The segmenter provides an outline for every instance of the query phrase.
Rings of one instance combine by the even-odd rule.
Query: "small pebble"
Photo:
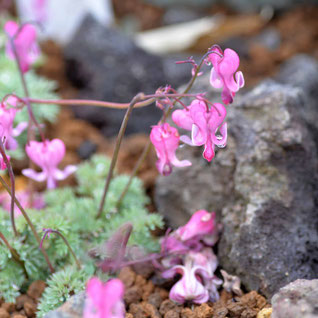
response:
[[[180,318],[180,315],[177,311],[173,310],[169,310],[164,316],[164,318]]]
[[[163,300],[160,294],[158,293],[152,293],[154,294],[150,294],[148,298],[148,302],[154,306],[154,307],[159,308]]]
[[[118,276],[118,278],[122,281],[126,288],[132,287],[135,282],[136,276],[135,272],[130,268],[128,267],[124,267],[120,272]]]
[[[272,308],[266,308],[262,309],[257,315],[257,318],[271,318],[272,310]]]
[[[35,316],[35,314],[37,310],[37,308],[35,304],[30,302],[25,302],[24,305],[24,310],[26,314],[29,318],[34,318]]]
[[[174,311],[179,312],[181,311],[181,307],[173,302],[169,299],[165,299],[167,300],[164,300],[160,306],[160,307],[159,311],[161,315],[165,315],[168,311]]]
[[[15,304],[13,303],[4,303],[1,305],[1,309],[2,308],[5,310],[9,313],[11,313],[15,311]]]
[[[0,309],[0,318],[10,318],[10,315],[5,309],[1,308]]]
[[[35,280],[37,281],[32,282],[27,291],[27,295],[29,296],[36,301],[41,297],[42,293],[43,293],[46,286],[45,282],[40,280]]]
[[[131,305],[130,304],[139,302],[141,298],[141,290],[138,286],[135,286],[128,288],[125,292],[124,296],[124,300],[127,305]]]

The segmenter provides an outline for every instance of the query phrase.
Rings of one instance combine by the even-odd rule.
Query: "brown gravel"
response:
[[[265,298],[254,291],[249,292],[241,297],[236,296],[223,290],[220,293],[220,300],[214,304],[210,302],[199,305],[190,305],[192,304],[179,305],[168,299],[168,291],[159,287],[155,287],[150,279],[147,280],[140,275],[136,275],[131,268],[123,268],[119,274],[119,277],[127,287],[124,298],[128,314],[127,313],[126,318],[136,317],[137,318],[201,318],[256,318],[258,313],[264,308],[269,307]]]

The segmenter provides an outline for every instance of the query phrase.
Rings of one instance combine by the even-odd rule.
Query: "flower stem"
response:
[[[116,207],[119,208],[123,199],[127,193],[134,177],[136,176],[143,162],[147,156],[151,148],[151,143],[149,138],[148,141],[144,148],[144,149],[133,170],[128,181],[117,202]],[[166,94],[169,95],[178,95],[179,99],[177,99],[173,102],[173,106],[177,102],[183,97],[191,95],[196,95],[194,94],[186,94],[189,92],[193,85],[195,81],[207,55],[206,53],[202,58],[194,74],[183,93],[181,94]],[[170,114],[172,108],[169,108],[167,112],[159,122],[159,123],[162,122],[162,119]]]
[[[11,192],[9,187],[3,178],[0,175],[0,182],[9,194],[10,196],[14,198],[15,203],[20,210],[22,214],[26,220],[32,231],[35,238],[39,245],[41,241],[32,222],[28,216],[26,212],[18,200]],[[42,247],[41,250],[41,251],[48,265],[51,272],[53,273],[54,271],[54,269],[50,261],[46,252]]]
[[[143,151],[136,164],[133,171],[130,176],[129,180],[121,194],[116,204],[116,208],[119,209],[122,202],[122,201],[127,193],[132,182],[134,177],[135,177],[139,170],[143,162],[149,153],[150,149],[150,147],[144,147]]]
[[[15,189],[15,179],[12,167],[10,162],[7,156],[6,155],[3,141],[2,141],[0,137],[0,152],[7,167],[10,179],[11,186],[11,190],[12,196],[11,195],[10,214],[10,218],[13,230],[15,236],[18,236],[18,232],[16,228],[15,222],[14,211],[15,205],[14,205]]]
[[[24,261],[23,261],[18,253],[10,244],[5,237],[1,231],[0,233],[0,237],[9,250],[14,260],[21,265],[22,268],[27,279],[28,279],[28,274],[26,270]]]
[[[54,233],[60,236],[68,248],[74,259],[76,263],[77,267],[80,271],[81,267],[81,265],[79,261],[76,256],[75,252],[74,251],[70,245],[67,239],[66,238],[60,231],[51,229],[45,229],[45,233],[40,243],[40,248],[42,248],[42,244],[46,236],[51,233]]]
[[[119,151],[124,134],[128,123],[128,121],[132,111],[135,104],[139,102],[145,96],[141,93],[138,93],[132,100],[127,110],[121,125],[116,142],[115,147],[110,166],[105,185],[104,190],[100,204],[97,216],[96,217],[97,219],[101,217],[102,213],[105,203],[106,198],[109,188],[110,182],[112,178],[114,169],[117,161]]]

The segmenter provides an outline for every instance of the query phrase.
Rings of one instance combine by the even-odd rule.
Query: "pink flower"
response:
[[[208,59],[213,65],[211,72],[210,81],[211,85],[215,88],[222,88],[222,101],[226,104],[232,103],[236,92],[242,87],[244,86],[244,79],[243,75],[241,71],[236,72],[239,66],[240,61],[238,54],[234,50],[230,49],[225,49],[224,54],[220,47],[214,46],[211,54],[209,54]]]
[[[193,260],[193,265],[203,267],[207,274],[203,276],[203,283],[205,287],[209,293],[209,297],[210,301],[215,302],[219,299],[219,295],[217,289],[222,284],[222,280],[215,276],[214,273],[218,265],[217,257],[213,252],[211,248],[205,248],[198,252],[190,252],[188,256],[190,258]]]
[[[180,304],[182,304],[187,301],[191,301],[198,304],[204,303],[208,301],[209,297],[208,290],[203,286],[202,281],[202,276],[208,275],[203,267],[197,266],[192,267],[191,264],[186,262],[185,266],[177,265],[166,271],[161,274],[165,278],[173,278],[177,274],[182,275],[182,278],[174,285],[170,291],[169,296],[170,299]]]
[[[0,170],[5,170],[7,167],[2,155],[1,153],[0,155]],[[7,155],[8,160],[10,160],[10,156]]]
[[[176,233],[177,237],[179,237],[182,242],[187,241],[194,238],[202,238],[205,236],[212,236],[216,230],[215,227],[215,212],[210,213],[205,210],[200,210],[195,212],[190,219],[187,224],[177,229]]]
[[[65,146],[62,140],[58,139],[54,139],[51,141],[47,140],[44,142],[30,141],[26,146],[26,152],[30,159],[42,169],[43,171],[39,173],[31,169],[25,169],[21,172],[26,176],[34,180],[39,182],[47,180],[47,188],[51,189],[56,187],[56,180],[63,180],[71,174],[76,171],[77,167],[73,165],[68,166],[62,171],[57,168],[58,165],[64,157],[65,153]]]
[[[16,196],[24,209],[40,209],[44,208],[45,204],[45,203],[41,194],[39,193],[33,193],[33,196],[32,205],[30,205],[30,193],[27,191],[18,191],[17,193],[16,191]],[[10,195],[6,192],[2,192],[1,194],[0,192],[0,204],[2,205],[3,209],[9,212],[10,212],[11,204],[11,199]],[[21,215],[22,214],[19,208],[15,205],[15,217],[17,217]]]
[[[21,69],[23,73],[27,72],[29,69],[31,64],[35,62],[38,57],[40,53],[39,48],[36,41],[36,31],[34,26],[29,24],[25,24],[21,29],[17,23],[13,21],[8,21],[4,27],[5,32],[12,38],[15,36],[14,43],[19,60]],[[8,57],[15,60],[14,50],[9,40],[6,46],[6,52]]]
[[[5,139],[4,143],[6,149],[10,150],[14,150],[17,148],[18,144],[14,137],[16,137],[21,134],[23,130],[27,127],[27,122],[22,122],[18,124],[16,128],[12,128],[17,110],[13,107],[17,106],[18,101],[16,97],[10,96],[5,102],[1,103],[0,110],[0,137]]]
[[[47,9],[46,11],[47,4],[47,0],[33,0],[33,10],[35,14],[36,19],[40,22],[45,22],[43,21],[47,20]]]
[[[83,318],[124,318],[125,314],[124,304],[122,300],[124,293],[124,286],[122,282],[118,279],[114,279],[110,280],[106,283],[101,282],[98,278],[94,277],[88,281],[86,288],[86,298]]]
[[[198,146],[205,145],[203,156],[206,160],[211,161],[215,155],[215,144],[219,147],[225,147],[227,140],[227,124],[223,122],[226,116],[226,109],[221,103],[215,103],[211,108],[203,101],[195,99],[187,109],[173,111],[172,118],[176,125],[184,129],[191,131],[192,133],[191,139],[187,136],[181,136],[180,140],[192,146]],[[216,135],[219,130],[220,135]]]
[[[179,167],[191,166],[191,162],[187,160],[182,161],[178,160],[175,153],[178,147],[180,137],[178,132],[176,128],[172,127],[167,123],[166,124],[153,126],[150,135],[150,139],[155,148],[157,154],[158,160],[156,164],[159,172],[163,175],[169,175],[172,170],[172,165]]]

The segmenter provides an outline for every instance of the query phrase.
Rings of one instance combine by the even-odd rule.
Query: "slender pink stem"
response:
[[[0,139],[0,152],[7,167],[10,179],[11,187],[11,191],[12,195],[11,197],[10,214],[10,218],[13,230],[15,236],[18,236],[18,231],[17,231],[15,223],[14,210],[15,204],[14,206],[15,188],[15,179],[12,167],[10,162],[5,152],[5,148],[1,138]]]
[[[116,164],[122,140],[124,136],[128,121],[132,111],[136,103],[142,99],[143,99],[144,95],[142,93],[138,93],[132,100],[126,112],[119,131],[116,142],[114,151],[111,162],[104,189],[103,193],[98,212],[96,216],[96,219],[100,218],[102,214],[110,184],[113,174],[114,169]]]

